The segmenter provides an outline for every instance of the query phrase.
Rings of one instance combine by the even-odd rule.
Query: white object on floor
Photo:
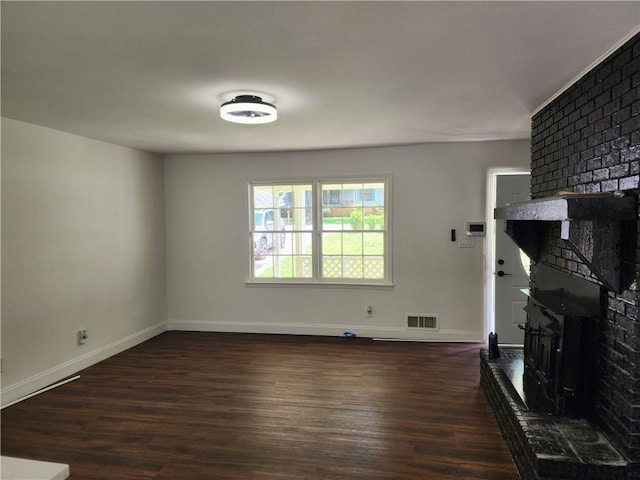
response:
[[[64,380],[44,388],[25,396],[18,399],[1,407],[3,409],[23,401],[60,386],[80,378],[80,374],[75,376]]]
[[[39,461],[21,459],[3,456],[0,459],[0,480],[63,480],[69,478],[69,466],[65,464]]]

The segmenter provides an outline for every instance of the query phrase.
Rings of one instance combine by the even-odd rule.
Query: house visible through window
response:
[[[389,232],[389,180],[385,178],[322,181],[318,180],[293,183],[250,183],[251,210],[250,215],[250,231],[252,239],[252,263],[251,280],[256,281],[266,281],[316,283],[314,282],[385,284],[390,283]]]

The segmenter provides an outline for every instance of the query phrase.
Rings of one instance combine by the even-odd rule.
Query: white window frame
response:
[[[294,180],[283,178],[276,180],[270,179],[266,181],[250,181],[248,185],[249,197],[249,206],[248,210],[249,224],[250,279],[246,283],[250,285],[279,285],[284,284],[294,286],[322,286],[369,287],[392,287],[392,204],[392,179],[391,175],[377,175],[373,176],[352,177],[346,176],[327,177],[299,178]],[[383,278],[377,279],[330,278],[323,278],[321,269],[322,259],[321,251],[322,245],[322,213],[323,205],[322,184],[349,184],[358,184],[380,183],[384,184],[384,197],[385,227],[382,232],[384,236],[384,257]],[[253,245],[254,187],[270,185],[310,185],[312,198],[312,255],[313,273],[311,278],[264,278],[256,276]]]

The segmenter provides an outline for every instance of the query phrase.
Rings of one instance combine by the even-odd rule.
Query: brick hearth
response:
[[[511,452],[522,480],[566,480],[570,479],[591,480],[623,480],[627,478],[628,462],[615,449],[602,433],[590,425],[586,420],[554,416],[530,411],[524,403],[509,377],[509,368],[511,363],[523,361],[523,351],[516,349],[502,349],[500,359],[490,359],[486,350],[481,350],[481,383]]]

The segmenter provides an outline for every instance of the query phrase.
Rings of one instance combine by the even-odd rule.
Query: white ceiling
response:
[[[2,27],[2,112],[3,116],[122,145],[159,153],[234,152],[300,150],[454,141],[529,138],[531,113],[608,51],[640,28],[640,2],[399,2],[268,2],[1,2]],[[277,123],[250,126],[227,123],[219,118],[218,106],[239,93],[261,93],[280,109]]]

